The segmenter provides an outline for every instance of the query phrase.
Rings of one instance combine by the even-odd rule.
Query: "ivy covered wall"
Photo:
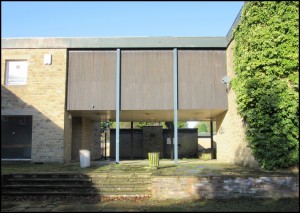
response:
[[[246,124],[246,136],[255,158],[264,169],[274,169],[287,168],[298,164],[299,160],[299,51],[299,1],[254,1],[245,3],[240,21],[233,34],[233,38],[235,42],[233,53],[234,55],[234,69],[236,76],[232,81],[232,87],[236,93],[238,110],[243,119]]]

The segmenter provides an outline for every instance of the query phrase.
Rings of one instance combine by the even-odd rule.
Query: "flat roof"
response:
[[[1,49],[23,49],[27,48],[42,49],[49,49],[82,48],[222,48],[226,49],[227,45],[227,37],[177,37],[166,36],[162,37],[86,37],[78,38],[80,37],[60,38],[51,37],[23,38],[1,38]]]

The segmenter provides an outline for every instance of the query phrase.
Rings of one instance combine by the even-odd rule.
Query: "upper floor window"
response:
[[[28,62],[24,60],[20,60],[16,61],[12,60],[10,61],[6,61],[6,85],[26,85],[27,83],[27,82]]]

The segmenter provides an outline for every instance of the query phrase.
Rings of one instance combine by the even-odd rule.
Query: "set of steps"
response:
[[[2,175],[1,180],[1,196],[83,196],[81,197],[90,196],[111,197],[115,196],[130,197],[151,197],[151,181],[150,174],[146,173],[111,173],[90,173],[86,174],[70,173],[23,173]]]
[[[100,195],[105,196],[128,196],[126,197],[133,196],[151,196],[151,178],[150,173],[146,173],[124,172],[112,172],[110,173],[94,173],[88,174],[92,179],[94,185],[99,191]]]

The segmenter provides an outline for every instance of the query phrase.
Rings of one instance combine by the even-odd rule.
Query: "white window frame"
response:
[[[27,85],[28,71],[28,61],[26,60],[6,60],[6,70],[5,85]],[[14,78],[12,77],[12,73],[17,77]],[[20,76],[16,76],[18,75],[17,72],[19,72]]]

